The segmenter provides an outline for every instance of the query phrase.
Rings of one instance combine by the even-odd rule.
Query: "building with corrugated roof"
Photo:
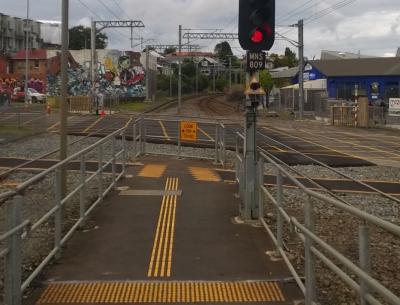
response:
[[[379,99],[386,100],[390,98],[400,97],[400,57],[380,58],[363,58],[351,59],[329,60],[319,60],[309,61],[305,68],[304,78],[306,82],[319,79],[327,79],[327,89],[329,97],[335,99],[351,100],[356,94],[359,96],[367,96],[371,102]]]

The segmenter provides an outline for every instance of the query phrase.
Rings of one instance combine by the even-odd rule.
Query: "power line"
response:
[[[306,10],[308,10],[314,6],[318,5],[315,3],[312,5],[308,7],[306,6],[310,3],[314,2],[316,0],[308,0],[303,4],[292,10],[285,15],[277,18],[276,22],[281,22],[287,20],[291,17]]]
[[[116,14],[106,5],[105,4],[102,0],[97,0],[106,10],[118,20],[120,20],[120,17]]]
[[[112,0],[119,9],[125,16],[126,17],[129,19],[131,19],[126,13],[125,11],[116,0]]]

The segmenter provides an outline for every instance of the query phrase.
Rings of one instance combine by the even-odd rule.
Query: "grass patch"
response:
[[[33,130],[28,128],[23,127],[17,128],[19,127],[10,126],[0,125],[0,135],[13,136],[17,136],[19,137],[29,135],[33,133]]]
[[[141,112],[146,110],[154,106],[154,103],[136,102],[130,102],[126,103],[121,103],[119,107],[121,111],[136,112]]]

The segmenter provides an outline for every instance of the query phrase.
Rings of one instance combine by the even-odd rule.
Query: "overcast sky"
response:
[[[345,0],[277,0],[277,25],[291,25],[301,18],[306,19],[305,34],[305,55],[310,58],[319,58],[322,49],[344,51],[381,56],[394,56],[400,44],[400,5],[399,0],[347,0],[350,4],[312,22],[308,17],[324,12],[335,4],[343,2]],[[90,25],[90,17],[114,20],[118,17],[124,19],[142,20],[147,27],[143,30],[135,30],[135,37],[143,36],[145,40],[154,39],[151,43],[173,44],[178,42],[178,25],[182,24],[184,28],[200,29],[222,29],[226,32],[237,32],[238,0],[87,0],[70,0],[70,25]],[[30,16],[34,19],[61,20],[61,0],[31,0]],[[106,30],[109,37],[109,48],[130,50],[130,32],[127,28],[119,30]],[[26,17],[26,0],[0,0],[0,13],[21,17]],[[281,27],[278,31],[293,39],[297,39],[297,29]],[[205,50],[212,50],[218,41],[200,40],[194,43],[201,45]],[[281,52],[290,44],[284,41],[277,41],[271,52]],[[236,54],[244,53],[237,42],[231,42]],[[80,2],[88,6],[90,10],[84,7]]]

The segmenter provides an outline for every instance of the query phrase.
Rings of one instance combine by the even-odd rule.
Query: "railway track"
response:
[[[265,144],[269,145],[273,143],[282,147],[309,160],[312,164],[320,166],[329,171],[333,174],[349,182],[349,184],[359,186],[363,189],[368,190],[368,193],[376,194],[395,203],[400,204],[400,199],[365,182],[354,178],[338,170],[315,158],[281,142],[282,141],[277,140],[270,136],[265,135],[264,133],[258,132],[258,136],[261,141],[258,145],[258,148],[274,160],[305,181],[309,182],[314,187],[319,190],[348,205],[352,205],[341,197],[337,195],[338,194],[317,181],[316,177],[312,177],[308,174],[294,168],[278,157],[265,149]]]

